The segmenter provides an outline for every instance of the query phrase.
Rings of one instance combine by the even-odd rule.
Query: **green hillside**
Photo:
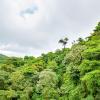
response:
[[[6,60],[7,58],[8,60],[8,57],[2,54],[0,54],[0,64],[4,63]]]
[[[1,65],[0,66],[0,100],[100,100],[100,23],[98,23],[98,24],[93,32],[90,36],[85,39],[83,39],[79,38],[76,43],[73,43],[71,48],[65,48],[65,44],[66,44],[68,39],[66,37],[64,41],[60,39],[60,43],[64,43],[64,48],[60,50],[56,50],[55,52],[50,52],[46,54],[43,54],[39,57],[31,57],[25,56],[23,60],[23,58],[12,57],[8,58],[4,55],[0,55],[0,62],[2,62],[2,60],[6,59],[6,61]]]

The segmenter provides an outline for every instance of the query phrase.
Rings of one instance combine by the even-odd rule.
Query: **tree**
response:
[[[84,82],[85,83],[87,87],[87,91],[89,92],[88,95],[91,95],[94,99],[92,100],[100,100],[100,70],[95,70],[90,72],[85,75],[83,75],[85,76],[81,78],[82,82]]]
[[[83,43],[84,39],[83,40],[80,36],[80,38],[77,39],[79,40],[77,40],[79,44]]]
[[[99,32],[100,30],[100,22],[98,22],[98,24],[95,28],[94,32]]]
[[[59,40],[59,44],[60,42],[64,47],[65,50],[65,47],[68,41],[68,40],[67,36],[66,38],[62,39]]]
[[[80,37],[76,43],[75,41],[71,48],[65,48],[66,44],[67,44],[68,38],[66,38],[59,40],[59,43],[63,44],[64,48],[65,49],[59,50],[54,51],[56,52],[50,52],[46,54],[42,54],[42,55],[36,58],[32,56],[25,56],[24,58],[12,57],[7,57],[3,55],[0,54],[0,100],[100,100],[100,23],[99,23],[95,30],[87,40],[84,40]]]
[[[56,73],[49,69],[45,69],[47,70],[43,70],[42,73],[41,71],[39,77],[39,81],[38,81],[36,86],[36,90],[39,95],[40,93],[42,97],[46,100],[56,99],[58,96],[58,95],[56,87],[57,89],[56,85],[57,87],[58,78],[56,74]]]

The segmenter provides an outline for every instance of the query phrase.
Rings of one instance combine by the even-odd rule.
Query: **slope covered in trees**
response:
[[[36,57],[31,57],[25,56],[23,60],[23,58],[10,57],[6,59],[5,60],[0,66],[0,100],[100,100],[100,22],[92,34],[84,40],[80,38],[78,39],[78,43],[74,43],[71,48],[65,48],[65,47],[61,50],[56,50],[55,53],[51,52],[47,53],[48,54],[43,54],[39,57],[35,58]]]
[[[8,58],[8,57],[2,54],[0,54],[0,64],[5,63],[5,62]]]

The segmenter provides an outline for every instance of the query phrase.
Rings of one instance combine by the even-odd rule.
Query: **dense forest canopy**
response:
[[[85,39],[79,38],[77,43],[73,43],[71,48],[65,48],[66,42],[67,44],[68,39],[66,37],[66,41],[62,40],[58,41],[63,44],[64,48],[60,50],[56,50],[53,54],[53,52],[46,53],[48,54],[43,54],[37,58],[32,56],[31,57],[27,56],[23,58],[12,57],[8,57],[3,55],[0,55],[0,100],[100,100],[100,24],[99,22],[95,29],[91,35]]]

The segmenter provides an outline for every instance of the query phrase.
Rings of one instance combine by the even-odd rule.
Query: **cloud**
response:
[[[33,15],[38,9],[39,8],[35,5],[33,5],[29,7],[24,10],[23,9],[20,13],[20,16],[25,17],[25,15]]]
[[[25,55],[30,54],[35,55],[39,55],[43,52],[46,52],[54,50],[61,47],[58,43],[59,39],[65,37],[63,36],[68,36],[69,40],[69,42],[68,46],[70,46],[72,41],[77,39],[78,37],[82,37],[84,38],[89,35],[89,34],[92,30],[97,22],[99,21],[100,13],[100,8],[99,3],[100,5],[100,0],[74,0],[23,0],[1,0],[0,3],[0,48],[4,48],[1,53],[5,51],[9,51],[11,55],[16,55],[16,53],[20,55]],[[20,16],[25,16],[25,21],[24,19]]]

